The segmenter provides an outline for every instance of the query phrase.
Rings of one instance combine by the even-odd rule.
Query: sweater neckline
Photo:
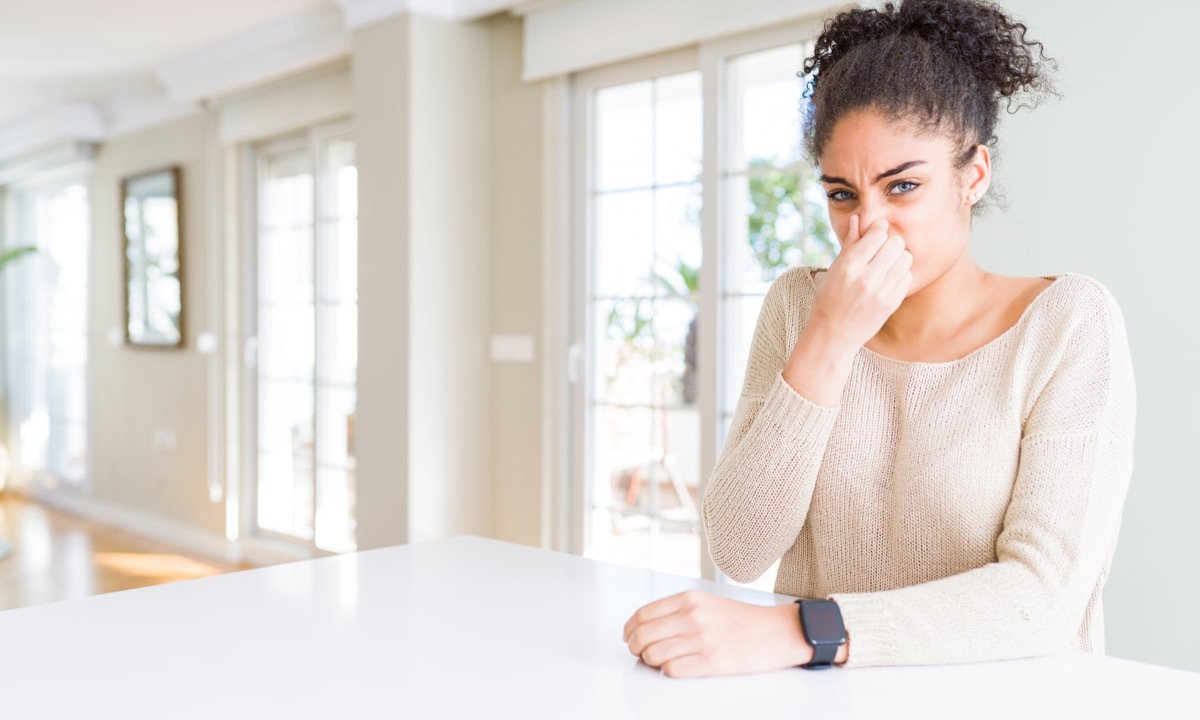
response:
[[[860,348],[859,354],[896,366],[940,368],[949,367],[963,363],[1007,341],[1009,337],[1017,333],[1032,315],[1034,310],[1060,281],[1071,274],[1065,274],[1039,277],[1052,281],[1026,307],[1016,322],[999,335],[961,357],[945,361],[910,361],[893,358],[876,352],[864,346]],[[811,284],[816,291],[815,273],[808,273]]]

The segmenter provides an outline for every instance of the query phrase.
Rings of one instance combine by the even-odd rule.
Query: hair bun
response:
[[[885,3],[881,9],[850,9],[827,21],[813,54],[805,63],[804,73],[814,75],[811,86],[815,86],[822,72],[827,70],[852,49],[870,41],[907,35],[919,37],[969,70],[981,88],[997,97],[1012,98],[1025,90],[1034,96],[1054,91],[1042,66],[1054,67],[1054,62],[1045,56],[1042,43],[1027,38],[1027,27],[1022,23],[1014,21],[997,5],[979,0],[905,0],[898,6],[892,2]],[[1037,97],[1030,99],[1036,105]]]
[[[1045,55],[1042,43],[1027,38],[1027,27],[1022,23],[1011,20],[1003,10],[992,3],[969,0],[904,0],[897,11],[890,2],[885,6],[887,13],[893,14],[897,32],[915,34],[970,68],[981,84],[1001,97],[1009,98],[1024,90],[1049,89],[1041,63],[1054,64]]]

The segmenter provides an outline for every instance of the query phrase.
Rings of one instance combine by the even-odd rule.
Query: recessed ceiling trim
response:
[[[342,13],[332,6],[313,9],[209,47],[196,53],[163,64],[154,69],[155,78],[165,87],[169,99],[176,101],[198,101],[215,98],[294,73],[351,54],[351,36],[343,24]]]
[[[98,142],[105,137],[105,129],[103,119],[98,108],[90,103],[72,102],[59,104],[45,111],[26,118],[21,121],[8,123],[0,131],[0,162],[60,143],[69,141]]]
[[[415,14],[435,17],[451,21],[471,21],[497,13],[513,9],[525,4],[525,0],[333,0],[343,11],[346,28],[354,29],[382,21],[402,14]]]
[[[409,12],[410,3],[406,0],[333,0],[341,8],[344,18],[344,26],[351,30],[385,20],[389,18]]]

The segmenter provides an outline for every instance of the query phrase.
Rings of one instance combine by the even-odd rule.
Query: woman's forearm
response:
[[[800,395],[815,404],[829,407],[840,406],[842,394],[853,365],[853,360],[860,347],[853,347],[834,335],[824,324],[812,323],[806,328],[797,341],[782,372],[784,380]]]
[[[773,384],[762,399],[743,398],[734,421],[738,435],[727,443],[706,487],[702,505],[702,515],[713,561],[723,572],[741,583],[756,579],[793,544],[805,520],[818,473],[839,410],[821,406],[797,394],[777,373]]]

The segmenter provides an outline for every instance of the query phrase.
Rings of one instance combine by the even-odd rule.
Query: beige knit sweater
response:
[[[703,516],[715,565],[736,581],[753,581],[781,557],[775,591],[799,597],[830,597],[840,605],[850,639],[849,666],[958,663],[1040,655],[1071,647],[1103,653],[1102,591],[1110,567],[1131,472],[1135,408],[1134,382],[1122,315],[1110,294],[1098,282],[1075,274],[1056,277],[1009,331],[959,360],[936,363],[894,361],[863,348],[856,357],[839,408],[821,407],[801,397],[780,374],[811,313],[819,270],[798,267],[783,274],[768,291],[754,336],[744,384],[730,432],[703,499]]]

